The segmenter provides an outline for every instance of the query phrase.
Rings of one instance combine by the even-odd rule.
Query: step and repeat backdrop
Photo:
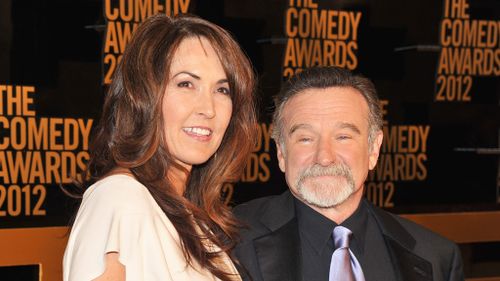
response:
[[[127,0],[2,0],[0,4],[0,245],[0,276],[16,276],[13,280],[59,280],[61,255],[64,248],[68,223],[79,203],[63,193],[85,167],[89,158],[88,147],[93,128],[99,119],[103,97],[129,40],[140,22],[154,14],[192,13],[214,22],[231,31],[251,59],[259,78],[259,136],[239,183],[224,185],[222,199],[232,206],[258,197],[281,193],[287,189],[284,178],[277,165],[275,145],[271,138],[272,96],[276,94],[282,82],[300,70],[315,65],[338,65],[371,78],[377,87],[384,116],[384,141],[378,165],[366,182],[366,197],[378,206],[397,213],[432,213],[500,210],[500,2],[496,0],[375,0]]]

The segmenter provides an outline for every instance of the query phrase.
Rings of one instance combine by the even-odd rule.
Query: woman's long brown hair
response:
[[[231,280],[231,275],[219,264],[222,252],[230,253],[237,230],[237,224],[230,211],[221,201],[221,188],[223,183],[237,181],[245,165],[255,138],[256,123],[254,99],[255,78],[251,63],[230,34],[218,26],[195,16],[182,15],[174,17],[157,15],[149,18],[138,27],[127,47],[105,98],[103,111],[90,148],[90,158],[86,172],[89,177],[87,186],[111,173],[117,168],[129,170],[139,182],[146,186],[153,197],[178,231],[187,261],[192,265],[193,259],[222,280]],[[202,165],[194,165],[189,176],[184,196],[178,195],[167,175],[170,169],[182,169],[174,160],[168,151],[168,146],[164,138],[164,128],[170,125],[163,122],[162,113],[162,97],[168,81],[171,62],[177,48],[182,40],[193,37],[206,38],[217,52],[228,79],[233,107],[232,117],[221,144],[215,155]],[[213,253],[203,245],[203,239],[209,239],[223,251]],[[201,228],[202,234],[195,230],[198,224]]]

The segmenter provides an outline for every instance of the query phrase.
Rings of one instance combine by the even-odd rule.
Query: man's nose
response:
[[[320,141],[318,142],[316,154],[316,163],[322,166],[328,166],[334,163],[335,161],[335,154],[334,145],[330,139],[326,138],[320,138]]]

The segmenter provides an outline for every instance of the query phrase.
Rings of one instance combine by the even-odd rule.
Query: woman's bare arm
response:
[[[125,266],[119,262],[118,257],[119,259],[119,254],[115,252],[111,252],[106,254],[105,259],[106,267],[104,273],[100,276],[93,280],[95,281],[125,281]]]

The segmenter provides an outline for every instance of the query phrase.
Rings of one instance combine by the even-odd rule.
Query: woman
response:
[[[236,230],[236,223],[230,212],[220,201],[222,183],[238,180],[252,146],[256,125],[253,93],[255,81],[250,62],[230,35],[220,27],[194,16],[179,16],[172,18],[158,14],[148,19],[139,26],[128,45],[105,98],[103,113],[94,138],[88,169],[91,186],[86,190],[72,229],[64,257],[64,280],[240,280],[230,256]]]

